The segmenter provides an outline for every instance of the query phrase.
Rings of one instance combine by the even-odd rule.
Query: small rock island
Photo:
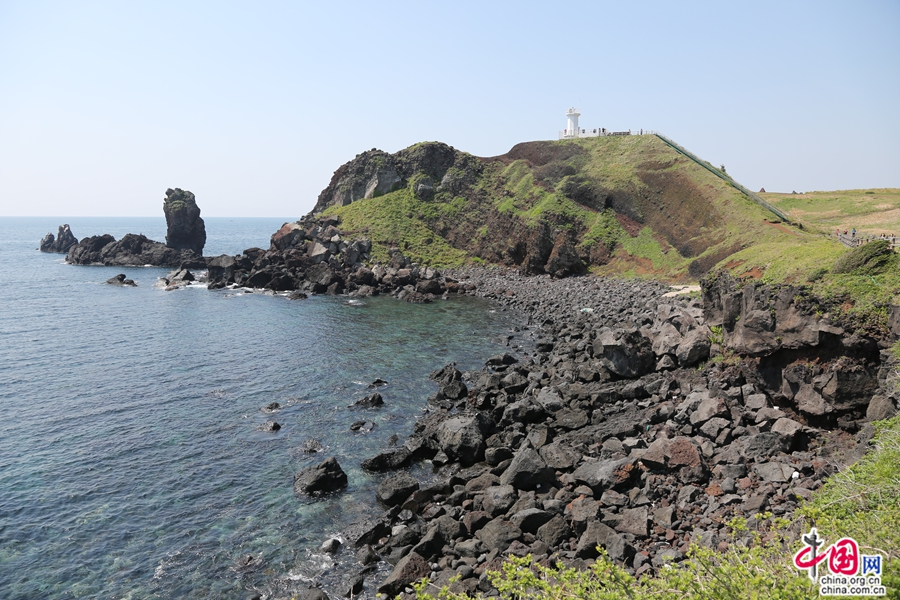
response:
[[[78,243],[77,239],[71,231],[68,224],[59,225],[58,234],[55,238],[52,233],[48,232],[45,237],[41,240],[39,249],[43,252],[54,253],[67,253],[70,248]]]
[[[141,234],[127,234],[117,241],[112,235],[106,234],[87,237],[76,243],[68,243],[75,240],[67,225],[60,226],[58,239],[54,242],[52,234],[48,234],[41,243],[41,251],[67,252],[66,263],[81,265],[126,266],[152,266],[194,268],[205,268],[206,264],[202,254],[206,239],[205,225],[193,193],[179,188],[166,190],[163,207],[167,223],[166,244],[152,240]],[[47,248],[60,248],[45,250],[45,241]]]

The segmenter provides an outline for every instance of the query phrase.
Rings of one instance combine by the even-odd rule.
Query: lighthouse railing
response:
[[[567,130],[558,131],[558,140],[591,137],[621,136],[632,135],[657,135],[658,131],[643,129],[620,131],[613,132],[602,128],[580,128],[577,134],[573,131]]]

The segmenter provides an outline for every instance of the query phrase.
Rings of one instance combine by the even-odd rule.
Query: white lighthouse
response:
[[[580,109],[574,108],[569,108],[566,112],[567,122],[567,126],[564,137],[569,138],[574,138],[579,137],[580,131],[578,123],[578,119],[581,115]]]
[[[606,128],[580,129],[578,120],[581,115],[581,111],[573,107],[566,110],[567,124],[566,129],[558,132],[560,140],[593,137],[604,137],[610,135],[630,135],[631,131],[625,132],[608,132]]]

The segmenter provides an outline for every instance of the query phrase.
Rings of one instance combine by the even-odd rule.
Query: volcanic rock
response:
[[[399,594],[410,584],[418,581],[427,576],[431,573],[431,568],[425,559],[421,556],[414,552],[410,552],[397,563],[394,569],[387,579],[378,587],[378,592],[392,598]]]
[[[339,490],[347,485],[347,477],[334,457],[330,457],[318,465],[309,467],[295,475],[294,484],[295,492],[302,495],[312,495]]]
[[[137,285],[132,279],[128,279],[125,274],[119,274],[105,281],[106,284],[121,286],[129,286],[136,287]]]
[[[376,392],[372,394],[365,396],[354,403],[353,406],[364,408],[373,408],[383,406],[384,402],[381,394]]]
[[[70,248],[79,242],[72,233],[68,224],[59,225],[58,234],[55,238],[52,233],[48,233],[40,242],[40,251],[52,253],[67,253]]]
[[[419,484],[417,480],[407,473],[402,472],[388,477],[380,483],[376,491],[376,498],[381,502],[389,506],[399,504],[408,498],[411,493],[419,489]]]
[[[166,196],[163,206],[167,225],[166,246],[176,250],[189,250],[201,256],[206,240],[205,224],[200,215],[200,209],[197,205],[194,194],[189,191],[176,188],[166,190]]]

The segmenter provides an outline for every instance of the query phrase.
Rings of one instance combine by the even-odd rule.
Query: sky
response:
[[[606,2],[467,1],[189,2],[0,0],[0,216],[160,216],[166,188],[177,187],[193,191],[204,216],[298,218],[309,211],[337,168],[371,147],[394,152],[420,141],[441,141],[478,156],[496,156],[522,141],[556,139],[570,107],[581,108],[580,126],[617,130],[656,129],[751,188],[785,192],[900,186],[900,1]]]

